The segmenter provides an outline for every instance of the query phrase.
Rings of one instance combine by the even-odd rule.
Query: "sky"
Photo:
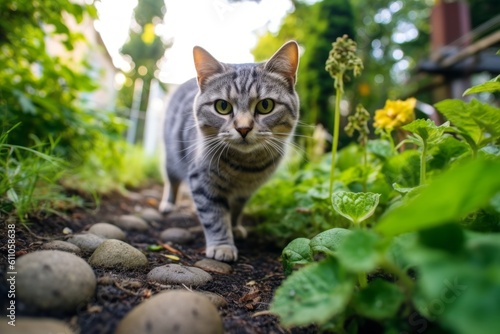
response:
[[[159,78],[163,82],[179,84],[195,76],[195,72],[192,57],[192,48],[196,45],[203,47],[219,60],[223,62],[236,63],[253,62],[253,57],[250,52],[257,42],[258,34],[270,29],[272,32],[277,30],[282,19],[292,7],[290,0],[262,0],[258,3],[251,1],[244,1],[230,4],[225,0],[165,0],[167,10],[163,25],[157,27],[156,33],[173,42],[173,46],[167,50],[165,60],[161,67]],[[95,24],[96,30],[100,33],[116,67],[127,69],[127,64],[119,54],[119,49],[126,41],[134,8],[137,4],[137,0],[102,0],[98,3],[99,19]]]

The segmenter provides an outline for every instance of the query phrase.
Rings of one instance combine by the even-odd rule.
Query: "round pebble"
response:
[[[199,333],[210,334],[223,334],[223,322],[216,308],[208,298],[199,293],[182,290],[173,290],[159,293],[133,309],[125,317],[119,324],[115,334],[147,333],[152,334],[168,333],[187,334]]]
[[[117,226],[125,230],[146,231],[149,227],[149,226],[145,220],[139,217],[132,215],[122,215],[117,218],[114,223]]]
[[[206,291],[197,291],[197,292],[202,294],[208,298],[216,307],[221,308],[226,307],[228,303],[226,299],[220,295],[218,294]]]
[[[15,319],[15,327],[8,324],[9,320],[0,322],[0,333],[7,334],[19,334],[17,333],[28,334],[52,333],[63,334],[73,334],[74,332],[63,322],[59,320],[48,318],[38,318],[24,317],[20,317]]]
[[[206,271],[213,272],[221,274],[229,274],[233,271],[231,265],[222,262],[207,258],[205,258],[197,262],[193,265]]]
[[[198,224],[199,224],[199,222],[196,215],[180,212],[174,212],[176,211],[169,213],[165,219],[168,224],[172,226],[180,226],[185,227],[192,226]]]
[[[96,285],[96,278],[92,269],[84,260],[73,254],[61,251],[53,250],[42,250],[25,255],[19,258],[17,262],[16,291],[17,297],[24,302],[31,308],[50,311],[66,311],[70,312],[82,307],[94,296]]]
[[[114,225],[107,223],[96,223],[90,227],[89,232],[106,239],[110,239],[125,240],[126,236],[124,231],[118,227]]]
[[[164,242],[172,242],[180,244],[185,244],[191,242],[194,238],[192,234],[189,230],[181,228],[175,227],[171,228],[169,228],[162,231],[160,235],[160,239]]]
[[[89,264],[94,267],[109,268],[130,269],[142,267],[147,265],[148,261],[146,257],[142,252],[126,243],[122,241],[113,239],[109,239],[105,241],[97,248],[89,259]]]
[[[41,248],[47,250],[57,250],[72,253],[76,255],[80,255],[81,254],[81,250],[79,247],[72,243],[59,240],[55,240],[49,242],[42,245]]]
[[[67,241],[79,247],[83,252],[88,253],[92,253],[96,249],[103,243],[105,239],[91,233],[87,233],[83,234],[76,234],[70,237]]]
[[[163,218],[161,214],[160,214],[158,210],[151,208],[147,207],[149,208],[145,208],[139,212],[139,216],[145,220],[150,222],[154,221],[155,222],[161,221]]]
[[[153,281],[164,284],[184,284],[190,286],[199,286],[204,284],[212,280],[212,276],[208,273],[201,269],[194,267],[189,267],[176,264],[169,264],[154,268],[147,274],[148,280]]]

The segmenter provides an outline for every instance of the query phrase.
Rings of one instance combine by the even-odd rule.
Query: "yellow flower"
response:
[[[389,130],[390,131],[394,129],[402,126],[411,122],[415,119],[414,109],[416,104],[416,98],[409,98],[405,100],[387,100],[385,105],[383,109],[376,110],[374,118],[374,128]]]
[[[149,23],[144,26],[144,30],[142,35],[141,37],[144,43],[147,44],[151,44],[153,43],[156,36],[155,33],[155,27],[153,24]]]

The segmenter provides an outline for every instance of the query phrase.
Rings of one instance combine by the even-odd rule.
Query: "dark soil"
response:
[[[135,306],[162,290],[187,287],[165,286],[148,282],[146,278],[147,273],[154,267],[169,263],[179,263],[190,266],[204,257],[204,240],[202,232],[198,233],[195,241],[188,245],[171,244],[175,249],[181,252],[180,261],[174,261],[163,256],[173,253],[165,249],[155,252],[148,250],[148,246],[160,243],[158,237],[161,231],[168,227],[182,227],[197,226],[197,221],[190,219],[171,219],[166,217],[146,232],[127,232],[127,242],[145,253],[149,261],[149,266],[143,270],[129,271],[95,269],[98,285],[94,300],[74,314],[48,314],[29,310],[21,301],[16,301],[17,317],[25,315],[44,317],[49,316],[64,320],[73,328],[83,334],[113,333],[119,321]],[[228,302],[227,306],[219,309],[226,333],[315,333],[316,329],[312,327],[288,330],[280,327],[277,317],[267,313],[274,292],[284,278],[279,258],[281,250],[271,244],[261,241],[256,233],[250,233],[247,239],[237,241],[239,252],[239,260],[232,264],[233,272],[227,275],[211,273],[214,279],[206,285],[191,289],[213,292],[223,296]],[[17,223],[16,236],[16,245],[17,257],[40,249],[41,245],[49,240],[64,240],[63,228],[68,227],[75,233],[87,230],[94,223],[111,220],[115,216],[137,212],[140,208],[157,206],[157,199],[145,196],[123,196],[118,194],[102,197],[98,209],[87,209],[77,208],[69,210],[64,216],[50,215],[31,219],[27,227]],[[0,276],[4,277],[7,266],[7,222],[0,215]],[[2,310],[6,310],[7,296],[6,280],[2,279],[0,283],[0,299]],[[90,253],[83,257],[88,260]]]

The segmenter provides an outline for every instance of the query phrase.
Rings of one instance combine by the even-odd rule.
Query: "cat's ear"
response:
[[[218,61],[207,51],[199,46],[195,46],[193,49],[193,54],[194,62],[197,73],[198,84],[201,86],[205,83],[206,79],[215,74],[224,72],[224,68],[222,64]]]
[[[296,80],[296,75],[299,62],[299,55],[298,44],[294,41],[289,41],[282,46],[265,64],[265,69],[268,71],[278,73],[282,75],[286,78],[291,81],[292,84],[295,84]]]

